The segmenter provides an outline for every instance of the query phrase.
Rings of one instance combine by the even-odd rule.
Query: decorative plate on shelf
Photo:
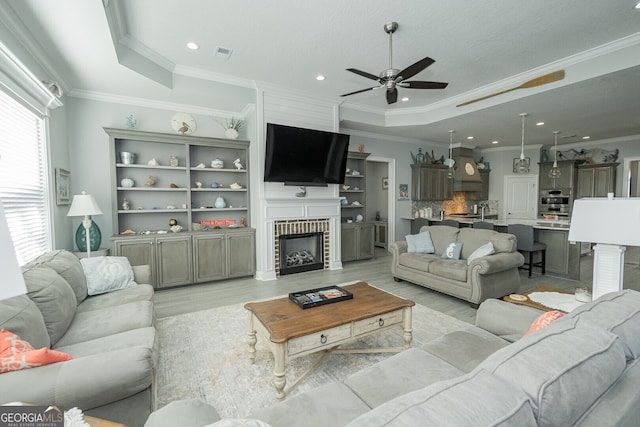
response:
[[[192,116],[186,113],[181,113],[179,112],[174,115],[171,121],[172,128],[177,132],[183,135],[189,135],[193,133],[196,129],[196,122]]]

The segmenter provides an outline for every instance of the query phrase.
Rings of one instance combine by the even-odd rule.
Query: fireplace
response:
[[[313,270],[324,269],[323,248],[323,232],[315,232],[313,233],[308,233],[279,236],[280,266],[280,275],[290,274]]]
[[[274,222],[274,250],[276,275],[283,275],[328,268],[330,244],[330,222],[326,219],[298,219],[278,221]]]

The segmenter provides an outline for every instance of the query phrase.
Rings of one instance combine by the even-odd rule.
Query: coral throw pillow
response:
[[[530,334],[538,330],[546,327],[550,325],[554,321],[563,316],[567,314],[561,311],[553,310],[554,311],[549,311],[541,315],[532,322],[530,329],[523,335],[525,336]]]
[[[14,334],[2,328],[0,331],[0,373],[3,373],[40,366],[63,361],[72,360],[71,356],[65,353],[49,349],[44,347],[40,349],[34,349],[30,343],[21,339],[18,335]]]

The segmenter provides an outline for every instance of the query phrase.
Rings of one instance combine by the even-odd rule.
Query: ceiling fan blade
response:
[[[345,94],[339,96],[343,97],[352,95],[360,93],[372,90],[372,89],[376,89],[378,87],[372,87],[368,88],[360,90]]]
[[[386,97],[388,104],[392,104],[397,102],[398,94],[397,88],[394,87],[391,91],[387,90],[386,93]]]
[[[402,70],[397,76],[401,76],[404,81],[412,77],[422,71],[435,62],[432,58],[426,57],[421,60],[417,62]]]
[[[361,76],[367,78],[378,81],[380,80],[379,77],[369,73],[353,68],[349,68],[345,70],[352,72]]]
[[[530,80],[518,86],[502,91],[489,95],[468,101],[461,104],[457,105],[457,107],[463,106],[493,97],[506,93],[520,89],[532,88],[540,86],[557,81],[564,79],[565,74],[564,70],[553,72]]]
[[[413,89],[443,89],[447,87],[448,83],[439,82],[421,81],[412,81],[408,82],[404,81],[400,84],[402,88],[403,87]]]

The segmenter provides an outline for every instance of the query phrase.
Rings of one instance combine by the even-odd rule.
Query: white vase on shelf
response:
[[[229,139],[236,139],[239,137],[239,133],[236,129],[232,128],[227,128],[225,131],[225,136]]]

